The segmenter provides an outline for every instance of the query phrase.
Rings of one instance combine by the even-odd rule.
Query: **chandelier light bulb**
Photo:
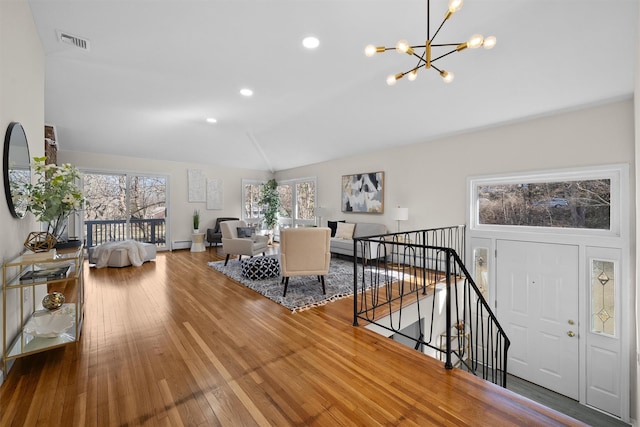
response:
[[[482,35],[480,34],[473,34],[467,43],[468,47],[471,49],[479,48],[483,44],[484,40]]]
[[[400,40],[396,45],[396,49],[398,53],[406,53],[413,54],[413,49],[411,48],[406,40]]]
[[[390,87],[391,86],[395,85],[396,81],[403,77],[403,73],[399,73],[394,75],[389,75],[387,78],[387,83]]]
[[[488,37],[484,39],[483,46],[486,49],[492,49],[495,45],[497,41],[495,36],[488,36]]]
[[[417,77],[417,68],[407,74],[407,79],[410,81],[415,81]]]
[[[454,80],[455,76],[454,73],[443,70],[440,73],[445,83],[450,83]]]
[[[454,13],[460,10],[463,5],[463,0],[450,0],[449,2],[448,9],[450,13]]]
[[[375,55],[376,51],[376,46],[370,44],[365,47],[365,54],[367,57],[371,57]]]

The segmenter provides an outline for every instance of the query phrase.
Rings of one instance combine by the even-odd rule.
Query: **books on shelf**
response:
[[[70,264],[60,265],[52,267],[44,268],[37,270],[30,270],[25,273],[20,277],[20,281],[24,283],[44,282],[52,280],[56,280],[66,278],[70,268]]]

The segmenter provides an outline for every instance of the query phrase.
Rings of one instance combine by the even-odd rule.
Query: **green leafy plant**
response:
[[[280,198],[277,189],[278,185],[276,179],[271,179],[262,186],[261,197],[259,202],[264,208],[264,218],[265,224],[268,230],[273,230],[278,222],[278,215],[280,208]]]
[[[199,229],[200,217],[199,210],[194,210],[193,217],[193,229],[195,230]]]
[[[69,215],[83,207],[85,200],[81,189],[77,183],[80,177],[78,169],[68,164],[59,165],[51,164],[45,164],[46,157],[34,157],[32,168],[35,180],[33,184],[27,184],[28,203],[27,210],[33,213],[37,220],[47,224],[47,231],[59,240],[65,232]]]

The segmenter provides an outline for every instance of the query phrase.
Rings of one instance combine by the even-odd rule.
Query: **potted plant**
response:
[[[267,231],[268,229],[269,241],[270,245],[272,242],[274,229],[278,222],[278,215],[280,208],[280,198],[277,189],[278,185],[276,179],[271,179],[266,182],[262,188],[260,203],[264,208],[264,220]]]
[[[68,164],[59,165],[53,164],[45,164],[46,157],[35,157],[32,166],[34,180],[32,184],[27,184],[28,204],[26,210],[32,212],[38,221],[47,224],[47,232],[54,236],[58,243],[68,242],[67,224],[69,216],[76,211],[80,210],[85,201],[82,191],[77,182],[81,176],[78,169]]]
[[[199,210],[195,209],[193,215],[193,232],[195,233],[199,233],[199,229],[200,217]]]

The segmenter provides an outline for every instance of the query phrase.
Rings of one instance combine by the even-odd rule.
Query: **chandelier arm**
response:
[[[457,48],[446,53],[431,60],[431,62],[434,62],[442,58],[458,51]]]
[[[423,62],[421,65],[417,65],[417,66],[405,72],[401,72],[402,76],[403,77],[408,74],[414,71],[416,71],[420,68],[424,67],[425,65]]]
[[[433,36],[434,37],[430,37],[430,40],[434,40],[441,29],[446,21],[447,21],[446,17],[442,22],[438,28],[435,32]]]
[[[437,44],[433,44],[430,46],[435,47],[441,47],[452,46],[456,46],[456,47],[460,45],[465,42],[462,42],[458,43],[451,43]]]
[[[438,73],[442,73],[442,71],[438,68],[436,66],[432,65],[431,68],[432,68],[438,72]]]

